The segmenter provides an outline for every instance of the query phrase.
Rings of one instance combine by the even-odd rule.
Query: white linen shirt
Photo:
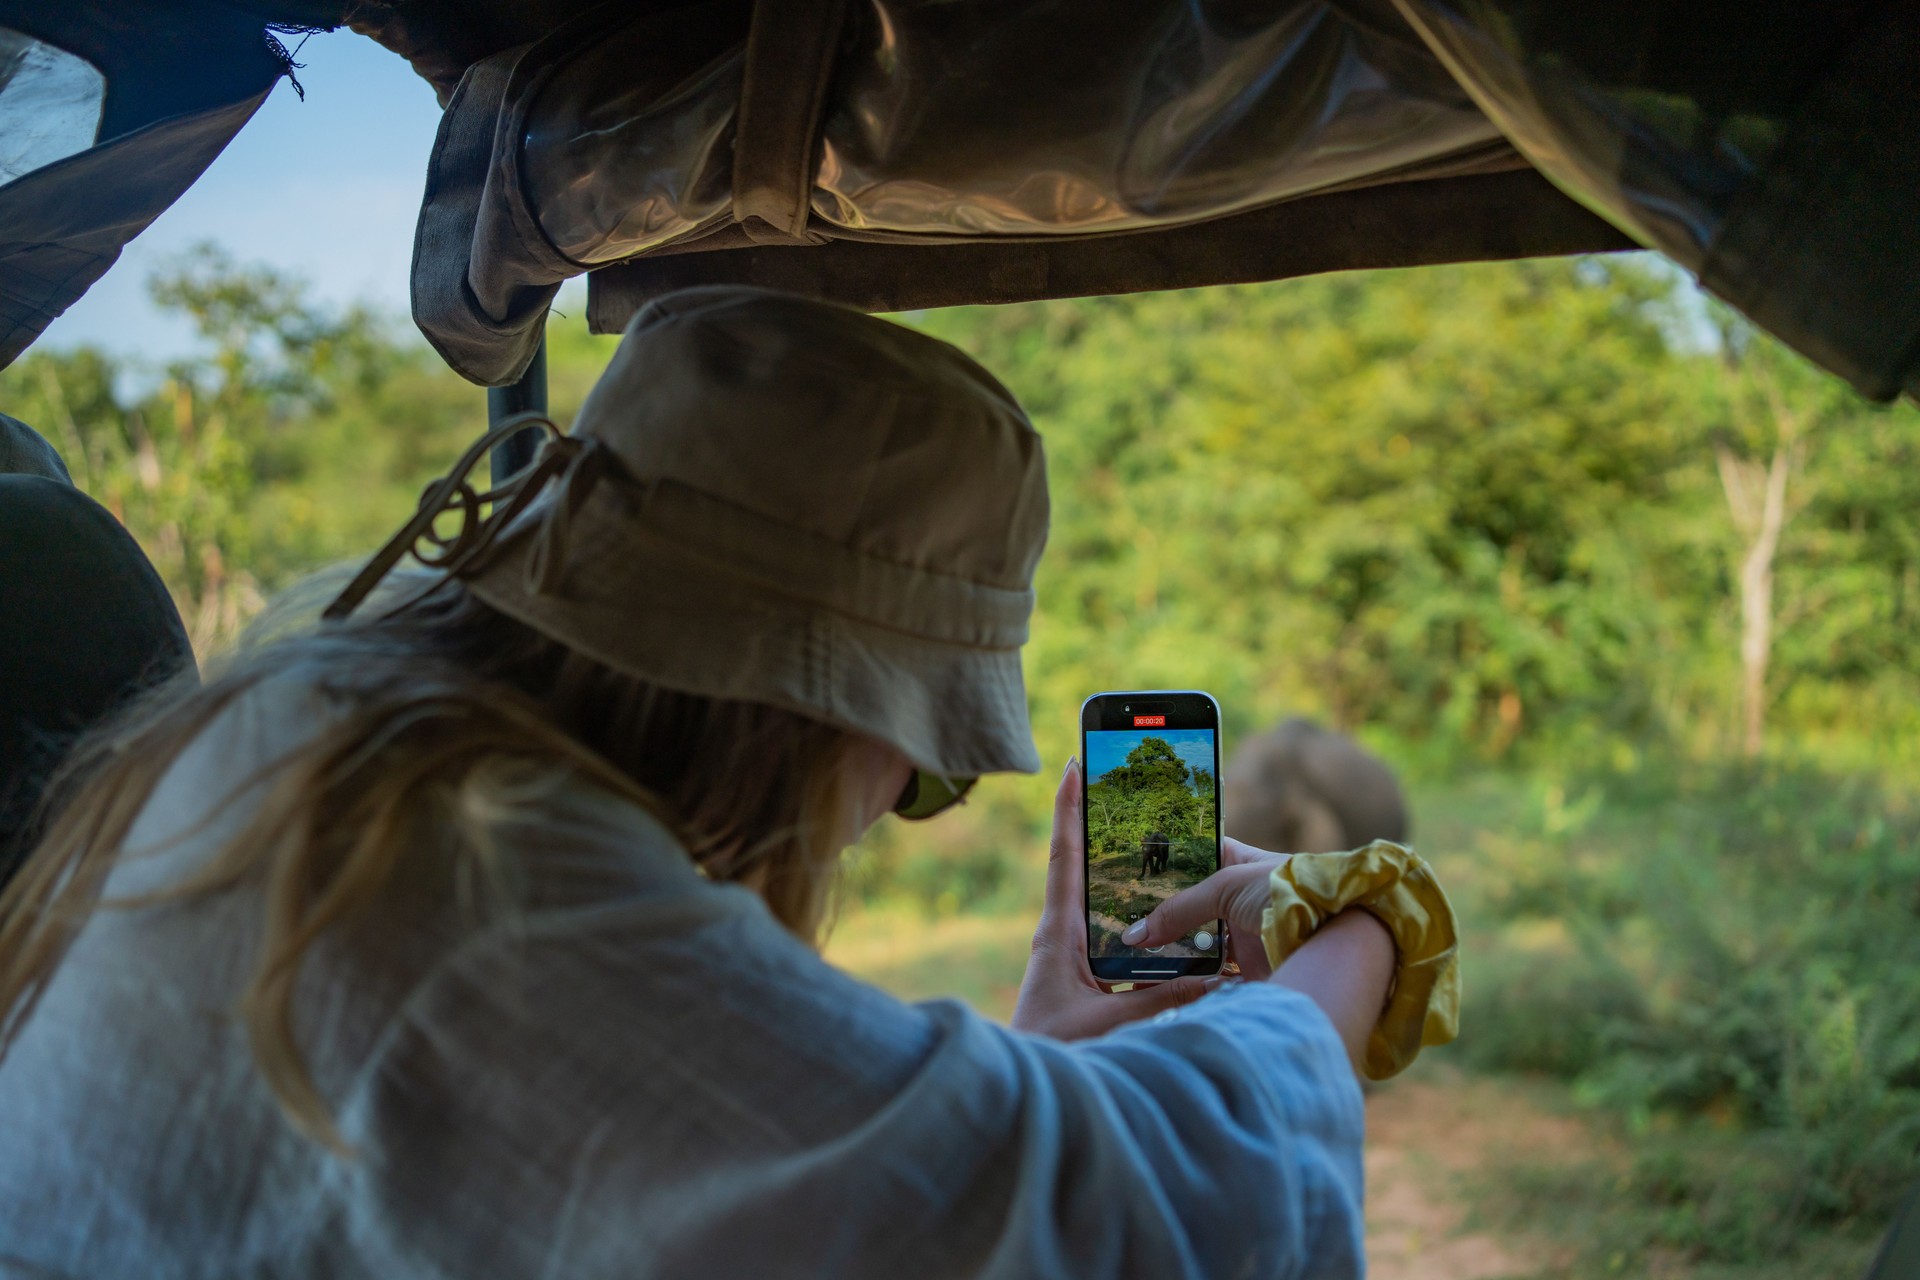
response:
[[[500,814],[494,834],[533,886],[523,912],[488,924],[404,885],[374,915],[311,954],[297,990],[299,1044],[354,1153],[342,1158],[295,1131],[262,1081],[231,1010],[254,960],[260,894],[252,885],[151,907],[100,910],[81,932],[0,1068],[0,1277],[184,1277],[938,1277],[1342,1277],[1362,1274],[1361,1094],[1333,1027],[1305,997],[1263,983],[1215,993],[1174,1015],[1073,1045],[1007,1030],[948,1000],[908,1005],[835,969],[785,931],[750,891],[704,880],[664,827],[628,801],[579,784]],[[282,679],[244,694],[173,766],[143,811],[128,847],[169,849],[123,860],[108,883],[109,898],[166,884],[210,854],[253,811],[261,786],[234,787],[324,723],[333,704]]]

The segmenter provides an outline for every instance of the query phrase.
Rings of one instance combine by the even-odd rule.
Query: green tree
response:
[[[1704,334],[1700,304],[1674,272],[1633,259],[1492,264],[1335,276],[1277,284],[931,313],[916,321],[968,348],[1021,395],[1047,439],[1055,513],[1030,661],[1036,708],[1073,705],[1094,688],[1204,685],[1222,697],[1231,738],[1293,711],[1502,755],[1523,742],[1551,751],[1576,742],[1718,739],[1739,708],[1738,572],[1716,444],[1759,458],[1758,403]],[[1819,439],[1796,490],[1809,505],[1775,563],[1780,582],[1770,694],[1841,731],[1847,713],[1903,733],[1919,697],[1909,656],[1916,563],[1907,511],[1920,509],[1920,472],[1910,464],[1914,409],[1874,410],[1759,338],[1750,358],[1787,366],[1797,395],[1818,395]]]
[[[1712,313],[1719,342],[1718,366],[1703,366],[1704,402],[1717,470],[1737,544],[1740,742],[1749,758],[1761,754],[1770,699],[1769,678],[1779,620],[1775,571],[1789,527],[1808,503],[1808,458],[1831,430],[1857,414],[1858,401],[1843,386],[1766,337],[1727,308],[1715,306]]]
[[[1089,785],[1087,801],[1095,839],[1094,857],[1134,856],[1142,839],[1154,831],[1174,839],[1211,838],[1212,808],[1210,797],[1204,806],[1196,777],[1164,737],[1146,736],[1130,751],[1124,762],[1101,775]]]
[[[1687,569],[1660,541],[1667,526],[1635,515],[1668,498],[1670,473],[1695,452],[1675,414],[1659,302],[1670,285],[1632,267],[1556,262],[1380,274],[929,316],[926,324],[970,347],[1027,401],[1046,434],[1056,487],[1054,544],[1044,567],[1035,663],[1083,689],[1137,685],[1152,678],[1219,689],[1239,729],[1296,708],[1348,724],[1385,723],[1413,733],[1439,731],[1503,751],[1527,724],[1574,711],[1631,719],[1647,711],[1626,672],[1670,620],[1649,607],[1642,564]],[[1102,670],[1123,653],[1132,669]]]

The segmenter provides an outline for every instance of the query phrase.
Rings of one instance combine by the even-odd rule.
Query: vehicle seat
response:
[[[173,601],[139,545],[109,512],[70,484],[49,476],[43,465],[36,474],[0,474],[0,886],[5,883],[33,843],[35,811],[50,776],[79,735],[99,724],[141,690],[184,671],[197,673],[191,647]],[[25,436],[0,430],[0,450]]]
[[[9,474],[36,475],[71,484],[71,477],[60,454],[38,433],[24,423],[0,412],[0,475]]]

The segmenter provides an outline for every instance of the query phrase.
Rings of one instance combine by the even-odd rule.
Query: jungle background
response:
[[[1010,1008],[1039,898],[1051,796],[1085,694],[1110,687],[1203,687],[1224,707],[1227,745],[1296,712],[1355,733],[1399,768],[1411,791],[1415,839],[1455,894],[1466,930],[1463,1036],[1373,1096],[1372,1223],[1376,1275],[1654,1275],[1743,1278],[1858,1274],[1899,1196],[1920,1174],[1920,410],[1866,405],[1644,258],[1460,266],[903,317],[968,349],[1020,394],[1048,442],[1054,524],[1026,668],[1044,777],[988,780],[962,811],[921,827],[883,823],[853,860],[832,956],[907,996],[955,994],[1000,1017]],[[0,406],[49,435],[82,485],[129,525],[171,586],[202,655],[216,655],[273,593],[315,568],[366,553],[410,512],[418,492],[483,426],[484,396],[448,373],[396,316],[315,305],[299,281],[202,250],[154,276],[153,297],[197,326],[198,354],[155,368],[84,347],[33,353],[0,375]],[[612,348],[566,316],[550,332],[554,411],[565,422]]]

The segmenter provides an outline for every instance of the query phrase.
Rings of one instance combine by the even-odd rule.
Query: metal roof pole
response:
[[[506,386],[489,388],[487,392],[488,426],[490,430],[514,414],[530,411],[546,414],[548,407],[546,340],[543,335],[530,363],[517,381]],[[532,463],[542,436],[538,426],[529,426],[496,445],[490,454],[492,482],[497,484]]]

